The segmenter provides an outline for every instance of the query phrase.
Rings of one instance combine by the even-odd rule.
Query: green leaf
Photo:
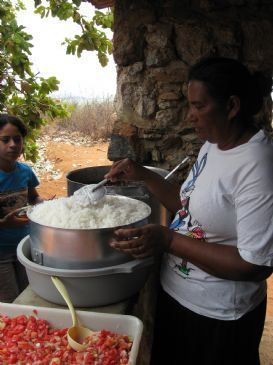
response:
[[[39,77],[32,70],[32,63],[29,57],[33,46],[31,42],[32,36],[26,32],[25,27],[17,24],[16,13],[19,9],[25,9],[23,0],[0,0],[0,85],[1,89],[0,96],[0,112],[7,112],[16,115],[21,118],[29,129],[29,133],[25,148],[25,157],[34,161],[37,157],[37,148],[35,141],[42,126],[47,123],[49,119],[68,117],[71,111],[71,107],[56,101],[49,96],[52,92],[58,90],[59,82],[55,76],[47,78]],[[80,13],[81,0],[33,0],[35,7],[34,13],[38,14],[41,18],[51,15],[64,21],[70,19],[80,26],[81,32],[70,39],[65,38],[66,53],[76,55],[80,57],[83,51],[96,51],[98,59],[102,66],[106,65],[108,61],[107,55],[112,52],[112,43],[101,29],[113,28],[113,15],[112,11],[103,12],[98,10],[92,20]]]
[[[34,0],[35,6],[36,7],[37,7],[43,2],[40,0]]]
[[[78,7],[80,6],[82,1],[80,0],[72,0],[74,4]]]

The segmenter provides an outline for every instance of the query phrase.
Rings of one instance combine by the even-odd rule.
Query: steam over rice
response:
[[[29,213],[29,218],[33,221],[42,225],[58,228],[73,229],[89,229],[108,228],[126,225],[139,221],[149,216],[151,212],[150,207],[146,204],[135,199],[128,198],[117,196],[106,195],[96,205],[83,206],[79,206],[72,196],[45,201],[35,206]]]

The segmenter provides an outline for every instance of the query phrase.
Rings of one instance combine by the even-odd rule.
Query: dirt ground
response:
[[[80,143],[72,144],[68,142],[60,142],[49,139],[44,147],[44,156],[45,160],[50,162],[51,166],[47,172],[43,167],[39,173],[40,183],[38,190],[41,196],[45,198],[49,198],[53,196],[59,197],[67,195],[66,176],[67,173],[73,170],[87,167],[108,165],[112,163],[107,158],[107,153],[108,143],[104,143],[89,145],[85,145]],[[272,274],[268,281],[268,301],[265,327],[261,345],[261,365],[273,365],[273,276]]]
[[[67,187],[66,176],[68,172],[77,169],[94,166],[102,166],[112,164],[107,158],[107,153],[108,143],[96,144],[94,146],[74,145],[56,142],[47,142],[46,157],[53,165],[54,171],[56,171],[57,175],[52,175],[52,171],[46,172],[45,170],[40,176],[40,185],[38,189],[40,195],[45,198],[49,198],[56,195],[56,197],[67,196]]]

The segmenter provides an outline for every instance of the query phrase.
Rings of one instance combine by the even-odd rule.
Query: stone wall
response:
[[[129,156],[144,164],[169,169],[173,167],[187,155],[194,159],[200,147],[200,143],[195,134],[193,127],[187,123],[186,76],[188,67],[203,55],[220,55],[239,59],[253,70],[260,70],[272,75],[273,65],[273,0],[198,0],[115,0],[114,57],[117,67],[117,92],[116,97],[117,117],[107,157],[113,160]],[[263,113],[268,126],[271,119],[272,103],[270,98]],[[186,172],[180,174],[181,180]]]

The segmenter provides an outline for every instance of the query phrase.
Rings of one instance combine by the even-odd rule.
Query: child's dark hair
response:
[[[247,67],[238,61],[233,59],[221,57],[209,57],[201,60],[190,68],[188,76],[188,81],[195,80],[204,82],[211,96],[220,103],[225,103],[231,95],[235,95],[239,97],[241,104],[241,109],[240,114],[243,119],[250,119],[261,110],[263,103],[263,99],[265,96],[269,96],[272,90],[272,78],[266,76],[260,72],[256,72],[251,74]]]
[[[17,117],[12,115],[0,113],[0,130],[7,124],[11,124],[18,128],[19,131],[23,138],[27,135],[27,128],[20,118]]]

